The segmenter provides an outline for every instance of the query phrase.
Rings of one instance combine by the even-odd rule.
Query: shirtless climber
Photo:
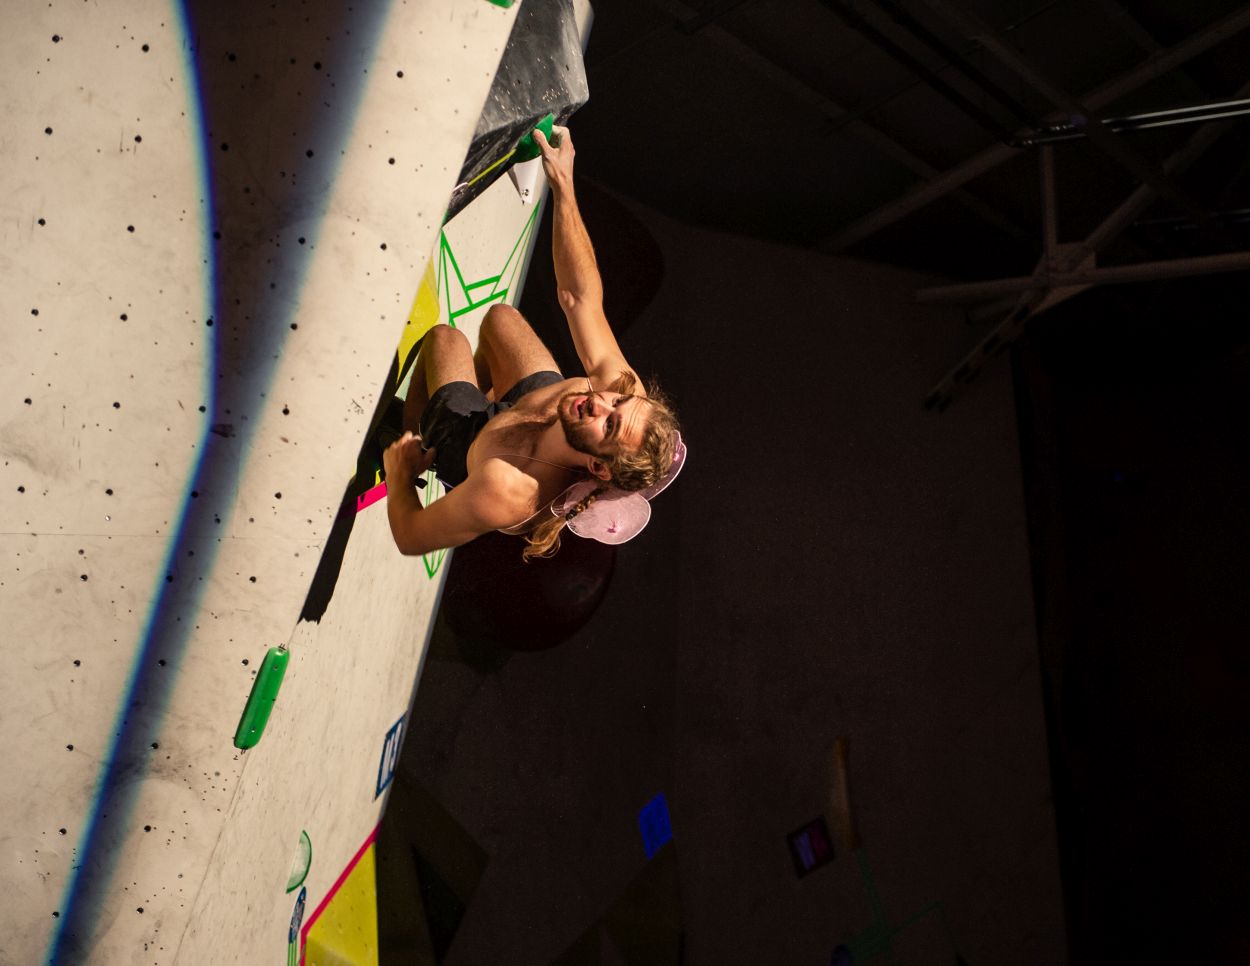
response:
[[[520,313],[505,304],[492,307],[482,322],[476,354],[460,330],[437,324],[423,339],[403,409],[405,435],[384,452],[390,527],[399,550],[408,555],[457,546],[493,529],[527,536],[524,559],[556,552],[563,527],[610,544],[626,541],[644,526],[650,513],[648,501],[676,476],[686,455],[673,411],[654,386],[647,390],[624,358],[604,314],[602,283],[590,239],[580,216],[573,190],[574,148],[566,128],[555,127],[551,143],[535,130],[554,204],[553,251],[558,297],[587,376],[565,379],[550,354]],[[424,509],[413,483],[432,466],[449,491]]]

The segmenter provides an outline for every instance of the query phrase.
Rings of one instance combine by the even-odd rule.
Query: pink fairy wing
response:
[[[683,467],[687,450],[678,433],[673,461],[667,474],[655,484],[640,491],[628,492],[612,488],[598,495],[588,507],[568,521],[568,528],[579,536],[591,538],[606,544],[620,544],[632,539],[645,527],[651,516],[650,500],[671,484]],[[553,515],[563,517],[579,502],[596,490],[600,484],[597,480],[586,480],[569,487],[550,505]]]
[[[606,544],[620,544],[632,539],[645,527],[650,518],[651,510],[648,501],[638,493],[611,489],[596,497],[588,507],[568,522],[569,529],[579,536],[591,538]],[[594,481],[585,481],[569,488],[552,504],[552,513],[563,517],[574,505],[594,491],[598,484]]]

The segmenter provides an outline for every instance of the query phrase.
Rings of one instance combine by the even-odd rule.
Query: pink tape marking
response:
[[[356,506],[356,512],[358,513],[375,503],[385,498],[387,491],[385,481],[363,493],[357,497]]]
[[[315,923],[351,873],[356,865],[376,839],[381,824],[373,829],[309,918],[304,923],[300,932],[301,939],[299,965],[304,966],[308,934]]]

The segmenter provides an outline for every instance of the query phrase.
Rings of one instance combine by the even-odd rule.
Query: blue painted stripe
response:
[[[183,655],[192,635],[203,589],[215,560],[257,420],[241,421],[239,404],[255,405],[269,387],[275,362],[291,332],[288,323],[307,274],[311,250],[321,229],[320,215],[305,229],[308,245],[287,246],[277,277],[284,283],[280,296],[257,283],[237,307],[228,283],[242,289],[251,279],[224,278],[221,254],[212,237],[214,226],[222,223],[222,199],[214,192],[216,151],[207,142],[210,106],[204,95],[204,65],[195,46],[195,24],[233,16],[209,0],[173,0],[173,14],[184,55],[184,77],[189,96],[188,115],[200,143],[195,172],[203,189],[202,251],[211,289],[205,296],[206,315],[216,321],[206,334],[212,363],[204,374],[207,415],[197,448],[199,456],[183,489],[182,507],[152,593],[153,601],[114,721],[113,740],[99,772],[94,796],[45,960],[49,966],[69,966],[88,959],[136,799],[157,746]],[[308,133],[323,143],[346,144],[364,89],[364,71],[353,78],[339,78],[336,93],[342,105],[337,129],[326,126]],[[352,46],[374,52],[391,7],[386,1],[366,15],[353,13]],[[327,197],[339,175],[340,151],[326,149],[304,177],[319,178]],[[212,425],[232,422],[236,432],[230,438],[211,433]],[[243,346],[228,346],[224,331],[237,327]],[[234,721],[216,724],[227,743]],[[243,354],[241,360],[224,361],[228,350]]]

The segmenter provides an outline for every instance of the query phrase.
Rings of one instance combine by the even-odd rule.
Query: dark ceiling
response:
[[[610,189],[699,226],[908,267],[963,281],[1035,276],[1031,289],[928,293],[963,305],[982,330],[981,341],[937,383],[927,402],[943,409],[963,381],[1019,335],[1028,319],[1075,292],[1073,274],[1147,263],[1147,279],[1182,269],[1191,276],[1249,266],[1250,116],[1118,132],[1107,128],[1116,119],[1250,98],[1250,7],[1237,0],[789,0],[598,0],[586,61],[592,97],[572,121],[582,173]],[[1074,120],[1078,137],[1043,147],[1020,142]],[[1049,158],[1053,218],[1047,220],[1042,181]]]
[[[1250,77],[1250,10],[1237,0],[1118,2],[1114,0],[874,0],[599,0],[587,57],[592,99],[575,120],[587,174],[674,217],[702,225],[832,252],[843,251],[968,279],[1032,272],[1042,244],[1039,148],[1005,146],[1022,136],[1070,116],[1074,102],[1090,117],[1112,118],[1235,99]],[[1186,219],[1250,205],[1247,170],[1249,126],[1234,119],[1214,147],[1160,186],[1174,195],[1147,208],[1099,261],[1108,264],[1235,247],[1231,232],[1164,230],[1158,220],[1183,215]],[[1142,165],[1155,171],[1200,129],[1196,124],[1118,135],[1119,150],[1083,138],[1054,146],[1058,241],[1080,241],[1141,183]],[[949,175],[929,204],[907,206],[874,226],[863,221]],[[983,173],[968,179],[955,177],[973,166]]]

